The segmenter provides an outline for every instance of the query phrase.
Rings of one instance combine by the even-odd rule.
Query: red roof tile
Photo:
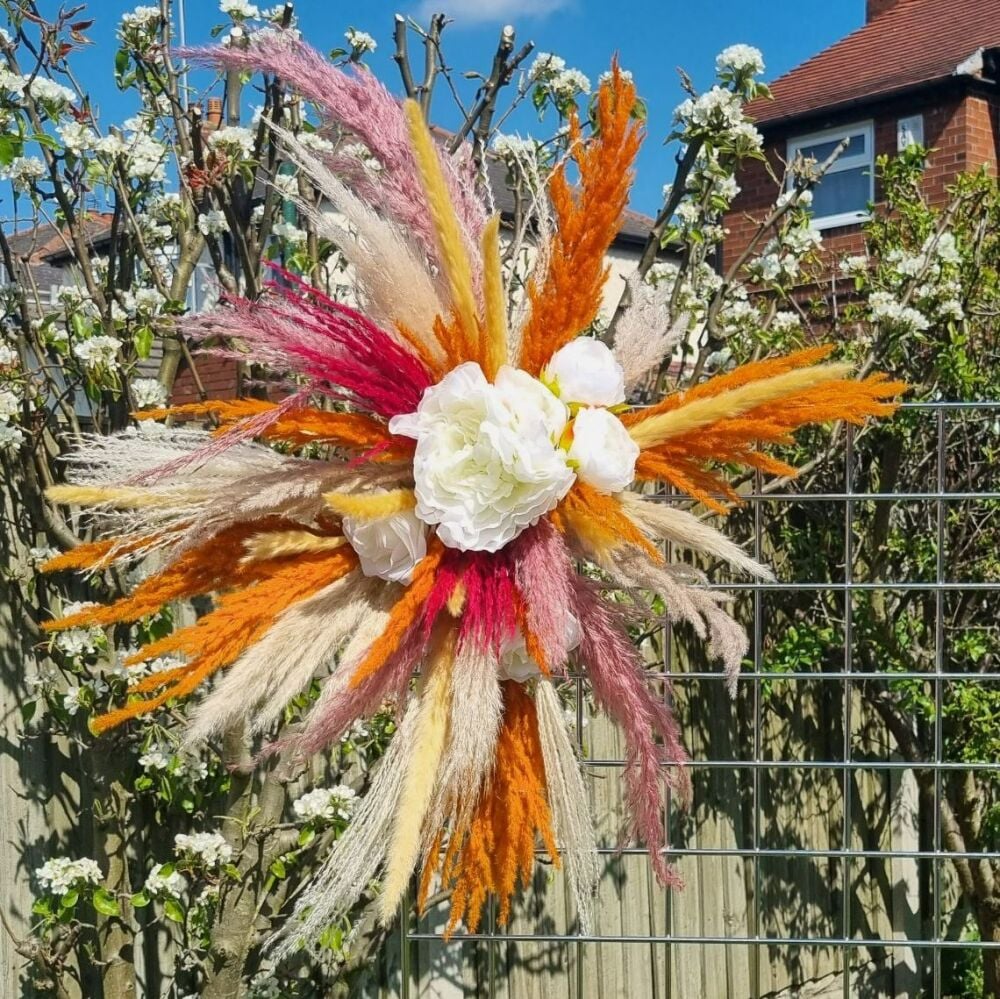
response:
[[[980,49],[1000,46],[1000,0],[902,0],[894,7],[770,84],[774,99],[754,101],[747,108],[748,116],[764,124],[832,108],[861,99],[884,96],[955,75],[958,67]]]

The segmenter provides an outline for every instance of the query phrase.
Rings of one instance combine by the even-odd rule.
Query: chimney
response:
[[[869,23],[876,18],[884,14],[899,4],[899,0],[866,0],[866,23]]]
[[[217,98],[208,98],[208,105],[207,116],[205,126],[205,131],[213,131],[217,130],[221,127],[223,115],[223,103],[221,99]]]

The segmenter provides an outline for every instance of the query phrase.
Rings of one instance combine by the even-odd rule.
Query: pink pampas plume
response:
[[[645,671],[640,655],[632,645],[619,616],[588,581],[574,574],[575,613],[583,625],[581,642],[578,652],[598,703],[623,730],[626,740],[626,764],[624,772],[627,805],[631,816],[632,832],[646,843],[656,877],[662,886],[682,887],[681,876],[664,858],[665,841],[661,787],[664,780],[684,801],[690,797],[690,779],[685,768],[688,757],[681,743],[677,724],[665,704],[652,695],[646,684]],[[664,745],[657,745],[653,735],[659,735]],[[666,774],[661,773],[664,764],[669,768]]]
[[[178,49],[177,55],[193,62],[252,72],[262,71],[276,75],[292,85],[302,96],[318,105],[334,124],[344,127],[363,143],[384,167],[375,183],[361,176],[348,178],[356,192],[396,220],[420,242],[432,258],[436,252],[436,243],[428,207],[413,155],[400,103],[371,72],[364,70],[343,71],[333,66],[322,54],[288,34],[272,31],[256,38],[252,35],[247,46]],[[484,206],[475,191],[467,161],[460,165],[443,151],[440,159],[469,250],[478,248],[486,217]]]
[[[292,289],[269,283],[272,294],[264,305],[237,298],[227,299],[227,308],[191,318],[185,325],[186,334],[203,339],[216,336],[232,337],[246,344],[253,359],[277,369],[292,370],[308,379],[314,389],[349,399],[363,408],[385,418],[415,410],[425,389],[431,384],[431,377],[419,359],[359,312],[333,300],[281,268],[275,267],[275,272],[293,285]],[[327,386],[342,389],[340,394]]]
[[[569,639],[572,629],[573,588],[570,581],[574,570],[569,551],[561,535],[549,520],[543,520],[516,539],[511,547],[516,586],[524,601],[527,624],[542,646],[550,669],[555,675],[564,674],[569,654]]]

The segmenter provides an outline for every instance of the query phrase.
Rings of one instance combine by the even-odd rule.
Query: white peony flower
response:
[[[522,683],[539,675],[541,671],[536,661],[529,655],[523,635],[519,629],[516,636],[505,645],[501,653],[498,667],[500,679],[509,679]],[[566,618],[566,649],[571,652],[578,647],[582,639],[582,632],[579,621],[573,615]]]
[[[463,550],[496,551],[553,509],[569,490],[575,478],[557,444],[567,419],[567,408],[543,385],[523,372],[504,367],[493,385],[488,382],[478,364],[470,361],[452,370],[441,382],[426,391],[416,412],[394,417],[390,424],[390,432],[415,439],[414,477],[417,500],[416,517],[434,526],[445,545]]]
[[[542,378],[562,400],[568,403],[593,406],[614,406],[625,402],[625,384],[624,371],[609,347],[600,341],[589,337],[579,337],[563,347],[554,354],[542,372]]]
[[[426,555],[427,549],[426,539],[427,529],[424,523],[410,510],[387,517],[367,520],[344,516],[342,524],[345,537],[360,559],[362,573],[366,575],[406,584],[410,582],[414,567]]]
[[[627,488],[634,478],[635,466],[640,450],[620,420],[606,409],[586,408],[577,413],[573,426],[573,439],[568,455],[580,479],[603,493],[618,493]]]

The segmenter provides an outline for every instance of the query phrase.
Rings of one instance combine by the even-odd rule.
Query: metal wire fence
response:
[[[748,485],[747,504],[735,523],[758,558],[770,562],[778,549],[768,527],[779,521],[797,531],[796,518],[839,537],[835,548],[816,552],[815,575],[779,563],[777,583],[718,582],[711,585],[736,593],[738,611],[751,629],[751,650],[732,709],[724,707],[722,676],[667,628],[659,654],[666,697],[671,697],[688,733],[696,800],[686,814],[668,804],[671,854],[689,883],[682,893],[652,888],[642,846],[605,837],[602,902],[616,910],[589,936],[581,935],[557,887],[561,875],[535,882],[522,901],[522,915],[503,931],[488,917],[481,933],[457,935],[445,945],[433,919],[405,919],[399,936],[402,996],[571,996],[790,996],[810,982],[809,996],[956,995],[963,965],[975,977],[984,952],[1000,948],[1000,939],[977,939],[954,867],[956,841],[946,835],[950,791],[960,776],[989,791],[1000,762],[970,754],[967,745],[954,759],[945,718],[954,726],[957,690],[974,711],[976,692],[999,693],[989,621],[1000,609],[1000,578],[992,561],[993,518],[1000,518],[1000,461],[1000,404],[934,403],[904,406],[914,445],[924,448],[882,492],[866,435],[847,430],[837,467],[813,487]],[[577,677],[571,703],[585,768],[612,801],[620,799],[623,761],[614,738],[588,732],[586,683]],[[914,652],[910,661],[871,663],[873,605],[888,602]],[[872,568],[872,536],[900,548],[900,531],[885,536],[885,527],[903,509],[927,529],[904,536],[898,564],[908,567],[907,579],[888,579]],[[827,622],[814,661],[808,653],[775,663],[774,643],[803,617]],[[956,651],[952,633],[957,602],[978,609],[972,629],[985,633],[987,652]],[[966,861],[1000,861],[986,835],[964,846]],[[885,725],[876,708],[890,697],[914,736]],[[952,527],[975,515],[978,533],[957,554]],[[612,959],[626,969],[610,975]],[[545,953],[541,964],[525,956]]]

